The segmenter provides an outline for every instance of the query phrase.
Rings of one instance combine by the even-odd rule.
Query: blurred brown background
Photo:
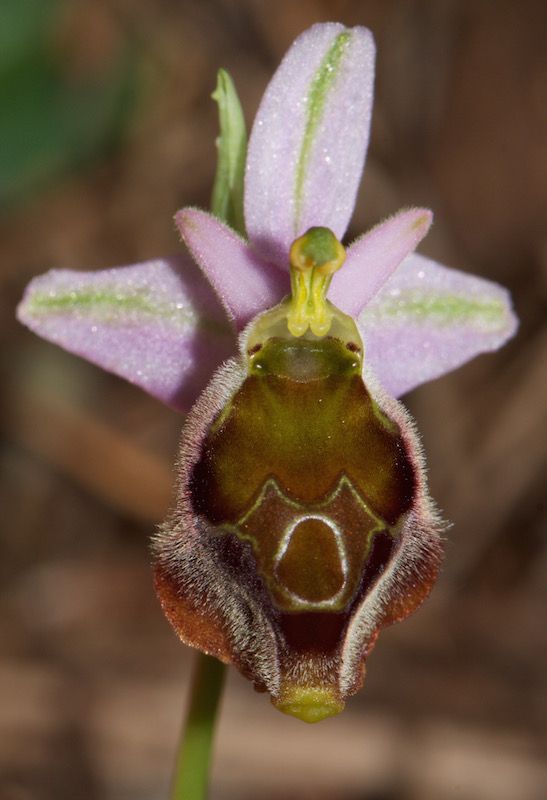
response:
[[[134,262],[177,250],[172,213],[184,204],[208,205],[213,176],[216,111],[209,97],[220,65],[235,77],[249,123],[271,72],[294,37],[314,21],[335,20],[372,27],[378,43],[377,93],[371,150],[351,233],[357,233],[404,205],[423,204],[436,210],[436,223],[421,252],[500,282],[512,289],[522,327],[509,346],[415,392],[407,399],[423,434],[433,494],[453,524],[444,573],[429,602],[415,617],[384,632],[370,661],[365,688],[342,716],[312,728],[279,714],[238,675],[230,673],[217,742],[212,795],[214,800],[288,799],[401,800],[540,800],[547,796],[546,750],[547,666],[545,507],[546,328],[544,322],[547,269],[547,8],[543,2],[474,2],[462,0],[276,0],[70,0],[4,0],[0,14],[0,256],[3,397],[1,441],[0,796],[6,800],[143,800],[165,798],[193,655],[175,640],[153,597],[147,539],[170,502],[171,466],[182,420],[132,387],[37,339],[14,323],[14,308],[28,279],[52,266],[90,269]]]

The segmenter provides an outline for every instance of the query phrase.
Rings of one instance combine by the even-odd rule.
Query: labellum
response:
[[[403,406],[381,390],[367,366],[366,351],[354,321],[325,299],[332,275],[343,265],[345,250],[328,228],[310,228],[291,247],[291,295],[275,307],[257,316],[240,336],[240,356],[221,367],[194,406],[182,434],[176,506],[155,540],[157,590],[167,617],[184,642],[235,666],[261,691],[268,691],[276,708],[311,723],[338,713],[363,683],[366,659],[382,627],[408,616],[428,594],[437,576],[441,557],[441,524],[427,493],[421,449],[412,421]]]

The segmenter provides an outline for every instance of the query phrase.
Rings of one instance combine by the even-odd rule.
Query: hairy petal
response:
[[[92,272],[76,272],[68,270],[53,270],[35,279],[30,283],[18,308],[18,319],[38,335],[136,384],[163,402],[179,410],[187,411],[207,382],[214,369],[234,351],[235,343],[234,334],[218,299],[197,268],[186,255],[167,259],[158,259],[131,266]]]
[[[373,93],[374,63],[375,49],[371,33],[363,27],[348,29],[338,23],[315,24],[294,42],[268,86],[257,114],[249,144],[245,190],[245,212],[247,232],[252,245],[266,258],[281,266],[288,264],[288,252],[291,242],[311,226],[329,226],[340,240],[346,229],[353,210],[368,143]]]
[[[424,257],[414,254],[406,259],[362,312],[358,319],[365,345],[366,358],[385,390],[395,396],[400,396],[421,384],[449,372],[480,353],[498,349],[515,333],[518,323],[513,311],[509,294],[504,288],[495,283],[444,267]]]
[[[265,262],[251,251],[245,241],[226,225],[211,215],[198,209],[186,208],[176,213],[175,220],[183,240],[199,266],[216,291],[228,313],[240,330],[257,314],[276,304],[289,289],[288,277]]]
[[[430,210],[419,208],[412,208],[398,213],[379,224],[356,240],[347,250],[347,257],[342,270],[335,274],[329,292],[329,299],[343,311],[353,316],[357,316],[374,295],[378,292],[401,262],[414,250],[427,233],[431,225],[433,216]]]
[[[219,369],[185,421],[178,463],[177,498],[171,513],[155,538],[156,587],[166,615],[183,641],[236,666],[262,690],[268,690],[277,709],[311,723],[340,712],[347,697],[357,691],[363,682],[365,663],[381,628],[412,613],[429,593],[438,573],[442,550],[442,525],[429,498],[421,449],[412,420],[401,404],[381,391],[370,374],[362,382],[357,363],[352,372],[341,371],[339,357],[349,364],[345,342],[322,339],[314,343],[314,354],[322,353],[318,372],[311,365],[306,341],[294,338],[289,349],[279,340],[270,341],[271,369],[267,357],[251,375],[244,359],[232,359]],[[240,352],[246,353],[252,332],[248,329],[240,339]],[[284,372],[282,381],[274,377],[281,362]],[[310,370],[301,370],[303,356]]]

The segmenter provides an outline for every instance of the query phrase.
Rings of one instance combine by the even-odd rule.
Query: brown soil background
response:
[[[193,653],[175,640],[152,593],[148,537],[168,507],[180,418],[132,387],[35,338],[13,321],[13,310],[28,279],[50,267],[97,268],[134,262],[178,249],[171,215],[184,204],[207,206],[213,177],[216,111],[209,97],[219,65],[233,73],[249,122],[272,70],[293,38],[313,21],[335,20],[372,27],[378,43],[377,95],[370,155],[351,231],[354,235],[404,205],[423,204],[436,210],[436,225],[420,250],[448,264],[500,281],[511,289],[522,324],[518,336],[501,352],[483,357],[407,397],[423,435],[433,495],[452,523],[444,572],[428,604],[413,618],[384,632],[370,661],[365,688],[342,716],[312,728],[279,714],[238,675],[230,673],[216,745],[212,800],[290,799],[383,800],[540,800],[547,795],[546,747],[547,665],[545,507],[545,429],[547,400],[545,304],[547,277],[547,12],[542,2],[469,2],[465,0],[319,1],[75,0],[59,34],[69,69],[100,70],[122,40],[136,41],[141,86],[132,121],[120,145],[85,168],[60,177],[0,217],[0,257],[3,402],[1,440],[0,796],[6,800],[144,800],[166,796]]]

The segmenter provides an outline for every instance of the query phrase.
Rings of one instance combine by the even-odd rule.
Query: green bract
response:
[[[243,209],[243,179],[245,167],[247,144],[246,128],[243,114],[237,93],[230,75],[224,70],[219,70],[216,88],[211,97],[218,103],[219,113],[220,134],[217,140],[217,170],[213,190],[211,206],[216,216],[227,221],[234,229],[244,233],[245,227]]]

